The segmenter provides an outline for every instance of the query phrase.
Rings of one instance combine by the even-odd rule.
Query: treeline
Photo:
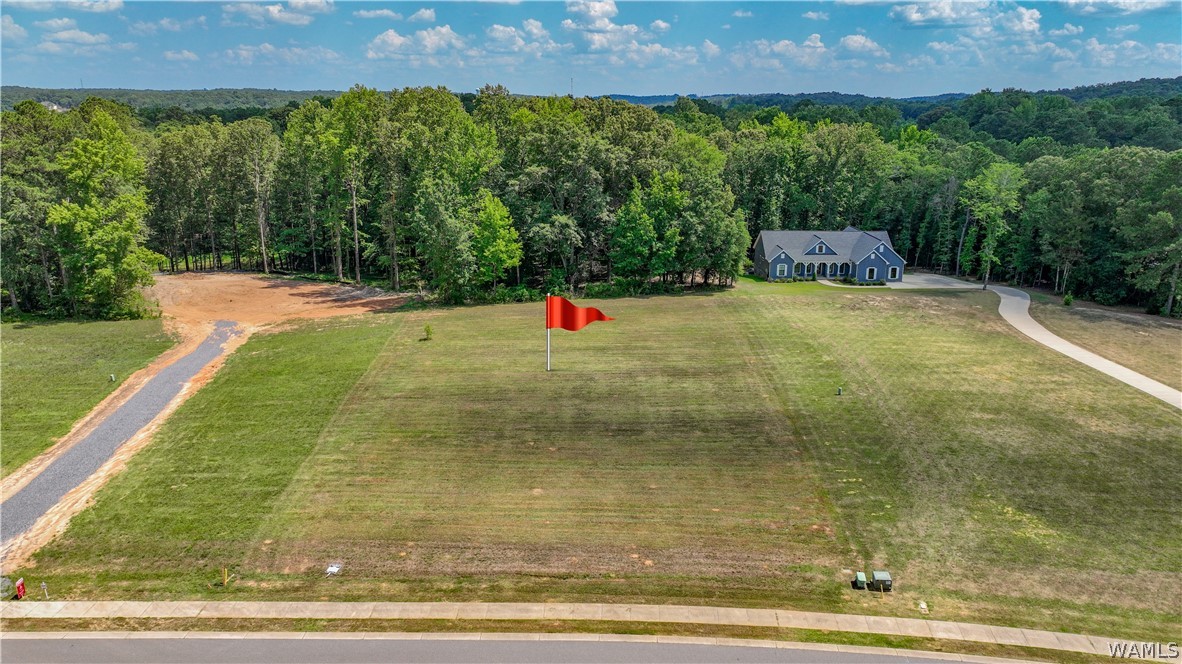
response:
[[[69,113],[55,114],[30,101],[3,115],[3,283],[11,303],[28,309],[113,315],[134,311],[134,297],[84,296],[80,285],[101,274],[116,292],[142,278],[139,268],[284,270],[354,281],[382,280],[395,289],[424,289],[449,302],[525,299],[546,291],[632,292],[706,283],[727,283],[744,269],[752,238],[763,229],[887,229],[908,265],[1041,286],[1110,304],[1134,304],[1172,314],[1182,253],[1182,151],[1132,146],[1105,148],[1091,139],[1096,123],[1034,105],[1032,113],[1006,95],[989,93],[922,126],[902,120],[896,108],[868,106],[835,119],[824,106],[757,110],[733,127],[710,103],[685,98],[659,112],[612,99],[525,98],[488,85],[475,95],[455,95],[443,89],[409,89],[384,93],[358,86],[332,100],[324,97],[234,122],[192,114],[159,121],[150,131],[130,108],[93,98]],[[125,142],[145,165],[102,176],[113,192],[141,192],[147,205],[120,208],[119,214],[52,211],[64,205],[110,207],[115,193],[82,204],[73,188],[90,176],[70,154],[123,149]],[[971,129],[1009,112],[1046,132],[1014,141]],[[145,247],[155,253],[80,250],[107,237],[107,219],[123,219],[121,247]],[[121,279],[107,279],[111,259],[124,266]],[[947,129],[959,118],[969,125],[967,133]],[[1052,123],[1058,116],[1084,129]]]
[[[733,133],[685,99],[669,116],[678,125],[704,132],[726,148],[728,158],[723,177],[735,192],[753,236],[763,229],[839,229],[851,224],[866,229],[887,229],[906,264],[950,273],[976,275],[1087,297],[1104,304],[1136,304],[1167,315],[1175,314],[1182,247],[1182,152],[1139,147],[1095,148],[1072,145],[1038,154],[1037,145],[1052,146],[1051,138],[1025,140],[1031,152],[1018,164],[979,141],[962,142],[914,125],[811,123],[778,112],[768,123],[750,119]]]
[[[913,124],[960,143],[976,141],[1011,160],[1023,162],[1050,152],[1065,154],[1075,147],[1108,147],[1133,146],[1152,147],[1169,151],[1182,149],[1182,77],[1173,84],[1173,96],[1133,96],[1103,97],[1077,103],[1067,96],[1008,89],[998,94],[987,90],[967,97],[942,101],[881,100],[853,95],[838,95],[855,99],[826,104],[819,95],[768,95],[731,98],[725,106],[700,98],[683,100],[695,104],[702,113],[718,118],[720,126],[732,131],[752,120],[766,124],[781,112],[794,119],[815,123],[821,121],[849,124],[868,122],[885,132]],[[673,105],[658,105],[653,109],[665,115],[676,112]],[[1034,143],[1022,144],[1032,138]]]
[[[51,89],[4,85],[0,90],[0,97],[3,101],[3,110],[12,110],[17,102],[27,100],[50,102],[68,109],[77,108],[88,99],[94,97],[110,100],[136,108],[165,108],[174,107],[189,111],[201,109],[272,108],[283,106],[291,102],[299,103],[317,96],[332,98],[339,95],[339,91],[318,90],[300,91],[242,88],[222,88],[203,90],[162,90],[103,88]]]
[[[5,177],[23,181],[4,190],[43,203],[6,205],[4,284],[23,308],[74,310],[73,300],[64,300],[60,282],[75,276],[57,269],[63,249],[46,207],[68,197],[59,156],[89,131],[98,110],[112,117],[148,159],[142,180],[149,206],[141,236],[165,269],[259,269],[328,274],[342,280],[385,279],[393,289],[423,288],[445,301],[522,299],[542,290],[562,291],[592,283],[612,282],[616,288],[638,290],[655,283],[727,283],[740,273],[751,240],[724,179],[725,153],[706,139],[684,132],[647,109],[607,99],[514,98],[503,88],[488,87],[474,97],[470,114],[458,97],[443,89],[409,89],[386,94],[357,86],[334,100],[310,100],[289,113],[281,134],[270,120],[258,117],[236,122],[162,123],[151,133],[141,130],[129,108],[91,99],[76,112],[53,114],[31,101],[4,115]],[[631,229],[620,230],[616,214],[627,202]]]

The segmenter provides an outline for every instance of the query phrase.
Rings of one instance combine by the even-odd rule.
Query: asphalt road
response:
[[[193,351],[164,368],[103,421],[87,436],[64,453],[18,492],[0,505],[0,541],[6,541],[23,533],[64,496],[96,472],[114,453],[119,447],[155,418],[180,391],[185,383],[222,352],[222,346],[232,333],[236,323],[228,321],[218,321],[213,332]]]
[[[104,664],[152,662],[162,664],[199,663],[250,663],[269,664],[315,662],[328,664],[395,663],[425,662],[438,663],[598,663],[622,663],[687,664],[725,662],[743,663],[890,664],[919,663],[930,664],[951,664],[951,660],[786,649],[736,646],[571,641],[377,640],[331,638],[317,639],[189,638],[179,639],[166,638],[106,639],[69,638],[63,639],[0,639],[0,658],[5,664],[66,663]]]

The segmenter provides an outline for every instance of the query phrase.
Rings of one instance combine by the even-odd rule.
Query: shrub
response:
[[[498,285],[495,289],[488,291],[478,291],[469,300],[475,304],[498,304],[532,302],[544,300],[544,293],[523,285],[514,286]]]
[[[1071,293],[1066,293],[1063,298],[1063,305],[1068,307],[1072,306],[1074,298]]]

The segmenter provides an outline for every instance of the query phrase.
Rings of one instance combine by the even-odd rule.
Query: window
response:
[[[822,244],[818,244],[816,248],[816,252],[819,253],[825,253],[825,246]]]
[[[808,264],[806,269],[806,273],[809,274],[813,274],[814,270],[814,264]]]
[[[894,279],[898,279],[899,275],[898,273],[899,269],[898,267],[891,267],[889,270],[889,278],[893,280]]]
[[[843,263],[840,267],[840,274],[843,276],[847,275],[849,270],[847,269],[849,268],[848,264]]]
[[[805,266],[801,263],[797,263],[795,266],[795,273],[800,276],[804,275]]]
[[[872,281],[876,280],[877,272],[876,267],[869,267],[867,270],[867,280]]]
[[[787,276],[788,272],[788,266],[782,262],[777,265],[776,275],[779,277],[783,277]]]

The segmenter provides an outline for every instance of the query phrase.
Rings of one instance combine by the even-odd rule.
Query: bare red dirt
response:
[[[185,274],[157,276],[155,285],[144,293],[149,300],[158,300],[164,315],[183,324],[204,323],[219,320],[232,320],[251,327],[276,323],[298,318],[321,318],[391,310],[404,302],[407,297],[387,295],[373,289],[263,277],[240,273],[183,273]]]

